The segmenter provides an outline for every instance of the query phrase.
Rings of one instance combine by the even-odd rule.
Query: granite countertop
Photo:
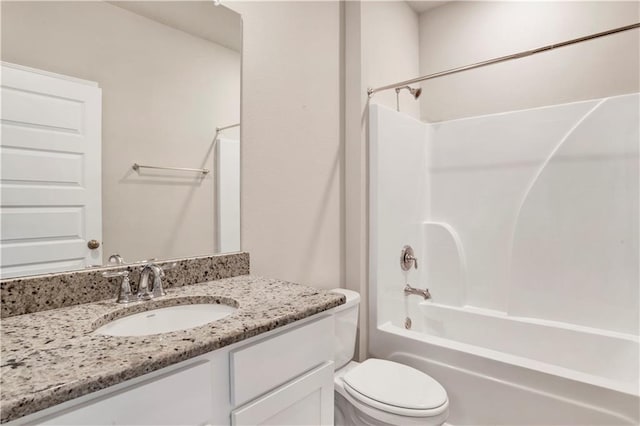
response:
[[[344,296],[302,285],[247,275],[169,289],[166,297],[129,306],[117,304],[113,299],[10,317],[2,320],[1,335],[0,387],[1,391],[0,422],[4,423],[55,405],[122,382],[277,328],[344,303]],[[178,304],[213,303],[229,304],[238,308],[233,314],[211,324],[195,328],[150,336],[118,337],[91,334],[96,328],[114,318],[121,317],[125,308],[131,313]]]

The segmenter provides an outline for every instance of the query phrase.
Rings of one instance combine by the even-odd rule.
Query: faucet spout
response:
[[[148,262],[141,269],[140,279],[137,296],[138,300],[149,300],[158,297],[165,296],[166,294],[163,288],[162,278],[165,278],[165,270],[168,270],[176,268],[178,264],[177,262],[166,264],[162,267],[152,262]]]
[[[155,292],[156,286],[160,288],[162,295],[164,295],[161,284],[161,279],[164,274],[161,268],[157,265],[153,263],[148,263],[142,267],[138,289],[137,298],[140,300],[149,300],[156,296]],[[151,291],[150,278],[153,274],[153,286],[154,292]]]
[[[428,289],[421,289],[415,288],[410,285],[407,283],[404,289],[404,293],[406,296],[411,295],[417,295],[421,296],[426,300],[432,298]]]

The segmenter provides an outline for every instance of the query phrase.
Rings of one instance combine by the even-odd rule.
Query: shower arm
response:
[[[640,23],[635,23],[626,26],[620,27],[597,33],[557,43],[544,46],[538,48],[517,53],[467,65],[443,71],[392,84],[375,88],[368,88],[367,93],[370,99],[376,93],[384,90],[395,89],[405,86],[411,85],[416,83],[441,77],[494,64],[522,58],[549,51],[554,49],[571,45],[630,30],[640,28]]]
[[[401,90],[406,89],[416,101],[420,96],[423,90],[420,88],[413,88],[407,85],[406,86],[398,87],[395,88],[396,96],[396,109],[399,113],[400,109],[400,102],[399,95]]]

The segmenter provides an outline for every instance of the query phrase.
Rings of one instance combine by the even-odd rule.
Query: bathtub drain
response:
[[[412,325],[412,321],[408,316],[405,320],[405,324],[404,324],[406,329],[411,329]]]

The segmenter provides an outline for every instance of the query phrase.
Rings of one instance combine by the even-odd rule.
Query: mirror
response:
[[[3,1],[1,5],[2,112],[1,117],[1,278],[83,269],[108,263],[111,255],[118,254],[127,263],[149,259],[169,259],[240,250],[240,86],[242,22],[238,13],[209,1],[89,1]]]

